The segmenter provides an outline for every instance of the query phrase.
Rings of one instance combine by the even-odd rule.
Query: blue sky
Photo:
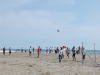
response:
[[[82,45],[82,41],[85,42],[91,42],[96,43],[96,49],[100,49],[100,42],[99,44],[100,37],[99,31],[100,33],[100,0],[0,0],[0,42],[0,48],[1,48],[5,46],[6,48],[10,47],[15,48],[20,48],[24,47],[29,48],[29,46],[35,47],[36,48],[39,46],[43,47],[41,48],[50,47],[59,47],[65,45],[71,48],[73,47],[71,46],[75,46],[77,47]],[[93,44],[85,44],[86,49],[93,49]],[[57,29],[61,30],[60,31],[58,34]]]

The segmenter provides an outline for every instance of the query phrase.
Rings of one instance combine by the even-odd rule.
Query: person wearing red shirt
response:
[[[40,52],[40,45],[37,50],[37,54],[38,54],[37,58],[39,58]]]

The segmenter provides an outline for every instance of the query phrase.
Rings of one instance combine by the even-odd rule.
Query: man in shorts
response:
[[[73,60],[75,60],[76,62],[75,51],[75,46],[73,46],[72,51],[72,56]]]
[[[62,57],[62,53],[60,51],[59,56],[59,62],[61,62]]]
[[[84,62],[86,54],[85,49],[82,45],[82,59]]]
[[[66,52],[69,59],[70,50],[71,49],[67,47]]]

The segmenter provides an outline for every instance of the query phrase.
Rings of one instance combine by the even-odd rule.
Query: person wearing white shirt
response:
[[[29,52],[29,56],[31,56],[31,47],[30,45]]]
[[[48,48],[46,46],[46,53],[48,53]]]
[[[51,48],[50,46],[49,53],[51,53]]]
[[[62,51],[62,55],[64,58],[65,54],[66,48],[63,47]]]

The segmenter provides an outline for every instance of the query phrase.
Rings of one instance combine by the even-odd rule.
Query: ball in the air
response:
[[[59,30],[56,31],[59,32]]]

